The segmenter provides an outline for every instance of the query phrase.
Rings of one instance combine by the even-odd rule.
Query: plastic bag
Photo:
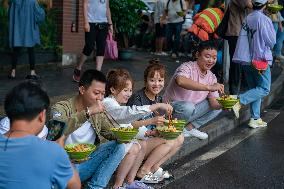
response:
[[[118,53],[117,42],[113,39],[112,34],[113,33],[108,33],[108,35],[106,41],[105,52],[104,57],[107,59],[111,59],[116,60],[118,57]]]

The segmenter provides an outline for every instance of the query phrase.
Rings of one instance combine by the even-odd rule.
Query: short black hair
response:
[[[46,92],[37,84],[33,82],[23,82],[16,86],[6,95],[5,100],[4,106],[5,112],[7,116],[10,120],[12,122],[16,120],[26,120],[30,121],[32,120],[41,112],[48,109],[50,102],[49,98]]]
[[[218,51],[218,45],[216,40],[206,40],[208,41],[203,41],[199,43],[197,50],[197,52],[201,53],[203,50],[213,50],[211,49]]]
[[[106,76],[100,71],[92,69],[90,69],[85,71],[80,79],[79,83],[79,87],[83,86],[87,88],[92,84],[92,81],[98,81],[104,83],[106,83]]]

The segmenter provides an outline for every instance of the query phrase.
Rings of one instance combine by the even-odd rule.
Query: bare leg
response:
[[[145,163],[144,163],[140,169],[137,174],[137,177],[142,178],[143,178],[143,176],[151,171],[151,168],[156,162],[151,165],[146,165],[145,167],[145,164],[148,160],[148,156],[150,156],[151,155],[153,150],[159,146],[163,144],[166,144],[166,140],[162,139],[157,137],[158,138],[151,138],[146,141],[146,155],[147,159]]]
[[[159,50],[160,47],[159,38],[156,38],[155,43],[155,52],[157,53],[161,52]]]
[[[76,65],[76,69],[81,70],[83,65],[87,59],[87,56],[83,54],[81,54],[80,60],[78,64]]]
[[[112,187],[115,188],[119,187],[123,185],[124,179],[125,179],[133,164],[136,158],[140,148],[138,144],[133,144],[133,145],[130,150],[129,150],[127,154],[121,162],[117,170],[117,172],[114,186]]]
[[[146,152],[146,141],[139,141],[139,143],[141,147],[140,151],[137,156],[133,165],[129,173],[128,174],[126,179],[128,183],[132,183],[135,179],[137,173],[144,159]]]
[[[163,49],[164,39],[162,36],[160,39],[159,37],[159,52],[161,53]]]
[[[101,71],[102,65],[104,60],[104,56],[96,56],[96,70]]]
[[[184,141],[184,137],[185,136],[181,135],[176,139],[174,141],[174,145],[169,152],[170,153],[168,153],[164,156],[153,166],[152,165],[151,172],[153,172],[153,173],[157,171],[160,166],[171,157],[181,148]],[[162,144],[161,146],[163,146]]]
[[[191,130],[194,128],[192,124],[191,123],[188,123],[187,127],[186,125],[186,129],[190,131]]]

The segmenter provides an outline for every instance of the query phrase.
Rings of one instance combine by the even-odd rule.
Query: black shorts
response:
[[[107,36],[108,32],[108,23],[90,23],[90,32],[85,32],[85,45],[83,50],[83,54],[87,56],[89,56],[92,52],[94,50],[95,44],[96,46],[96,56],[104,56],[106,41]]]
[[[156,23],[155,25],[155,29],[156,37],[165,37],[166,35],[166,25],[163,25],[163,27],[160,26],[160,23]]]

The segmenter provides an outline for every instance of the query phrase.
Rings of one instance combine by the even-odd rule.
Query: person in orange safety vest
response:
[[[221,22],[222,19],[224,15],[224,4],[223,4],[218,8],[208,8],[199,13],[195,15],[193,19],[193,23],[191,27],[189,29],[188,27],[188,32],[190,32],[194,34],[203,41],[209,40],[211,34],[216,38],[218,38],[219,37],[215,34],[214,33],[217,28]]]

